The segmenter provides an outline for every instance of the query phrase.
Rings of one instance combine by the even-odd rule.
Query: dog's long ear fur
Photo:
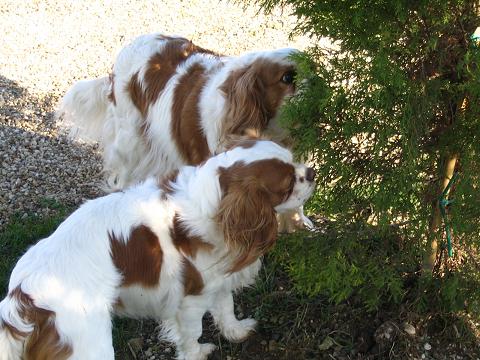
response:
[[[278,226],[276,218],[276,214],[265,190],[260,188],[255,180],[244,180],[242,181],[230,183],[221,201],[219,211],[217,216],[217,220],[223,232],[228,248],[233,254],[234,260],[229,272],[233,273],[251,264],[272,247],[276,241]]]
[[[225,134],[252,135],[254,136],[259,134],[267,127],[269,118],[267,107],[263,102],[265,101],[265,90],[262,81],[258,76],[255,66],[251,66],[246,68],[233,71],[220,89],[224,93],[226,100],[226,110],[225,121],[223,132]]]

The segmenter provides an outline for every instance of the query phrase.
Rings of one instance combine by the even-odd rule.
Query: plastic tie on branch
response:
[[[446,207],[454,202],[454,199],[450,200],[446,198],[449,191],[453,184],[456,180],[458,176],[458,173],[454,173],[454,174],[450,179],[447,185],[443,191],[439,198],[439,205],[444,224],[447,238],[447,244],[448,256],[451,257],[453,256],[451,228],[448,220],[446,211]]]

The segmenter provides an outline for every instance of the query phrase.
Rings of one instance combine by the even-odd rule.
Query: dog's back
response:
[[[111,228],[121,235],[123,225],[128,226],[133,221],[128,216],[128,209],[133,208],[130,202],[123,194],[117,193],[86,203],[61,224],[53,234],[34,245],[20,258],[11,274],[8,295],[0,304],[0,360],[31,359],[113,359],[113,350],[111,346],[111,322],[110,313],[117,298],[117,288],[121,282],[121,276],[111,260],[109,235],[105,229]],[[117,217],[123,217],[124,223],[120,224]],[[91,343],[99,343],[97,347],[92,347]],[[117,209],[112,217],[112,208]],[[75,342],[71,343],[70,338],[75,338]]]

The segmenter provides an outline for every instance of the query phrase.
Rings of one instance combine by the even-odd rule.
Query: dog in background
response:
[[[73,360],[114,359],[112,340],[112,313],[138,318],[152,318],[162,322],[165,336],[176,344],[178,359],[203,360],[216,348],[213,344],[199,344],[198,339],[202,333],[202,317],[207,310],[211,313],[223,336],[232,341],[242,341],[254,330],[256,321],[250,318],[239,321],[234,314],[233,292],[253,283],[261,265],[260,257],[275,244],[277,236],[276,213],[299,207],[308,199],[314,188],[314,171],[303,164],[293,163],[291,152],[270,141],[251,140],[240,142],[226,152],[213,157],[197,167],[184,166],[164,179],[151,178],[130,188],[87,202],[65,220],[52,235],[38,242],[21,257],[11,275],[7,297],[0,304],[0,360],[38,359]]]
[[[73,136],[81,139],[98,141],[103,152],[104,170],[107,176],[107,187],[111,190],[122,189],[150,177],[166,174],[184,165],[198,165],[213,155],[223,151],[230,138],[236,136],[259,136],[285,144],[288,138],[277,122],[279,110],[285,99],[295,93],[295,64],[289,57],[298,50],[288,48],[271,51],[261,51],[235,56],[221,56],[194,44],[185,38],[152,34],[139,37],[119,53],[110,76],[76,83],[66,94],[58,112]],[[301,219],[309,226],[314,226],[301,210]]]

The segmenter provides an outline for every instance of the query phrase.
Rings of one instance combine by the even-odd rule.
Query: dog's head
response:
[[[226,100],[225,122],[223,132],[226,137],[231,134],[257,136],[267,133],[271,139],[279,139],[284,136],[283,131],[275,121],[280,108],[286,98],[294,94],[295,90],[296,65],[291,59],[291,55],[296,54],[297,50],[288,48],[272,51],[256,52],[240,56],[233,64],[228,77],[221,87]]]
[[[277,237],[277,225],[276,213],[297,208],[302,205],[312,194],[314,187],[314,170],[305,165],[293,162],[291,152],[270,141],[249,140],[240,142],[231,150],[225,153],[230,162],[229,166],[222,166],[218,168],[220,186],[222,193],[217,219],[223,233],[227,245],[232,252],[235,260],[230,270],[234,272],[252,263],[273,246]]]

